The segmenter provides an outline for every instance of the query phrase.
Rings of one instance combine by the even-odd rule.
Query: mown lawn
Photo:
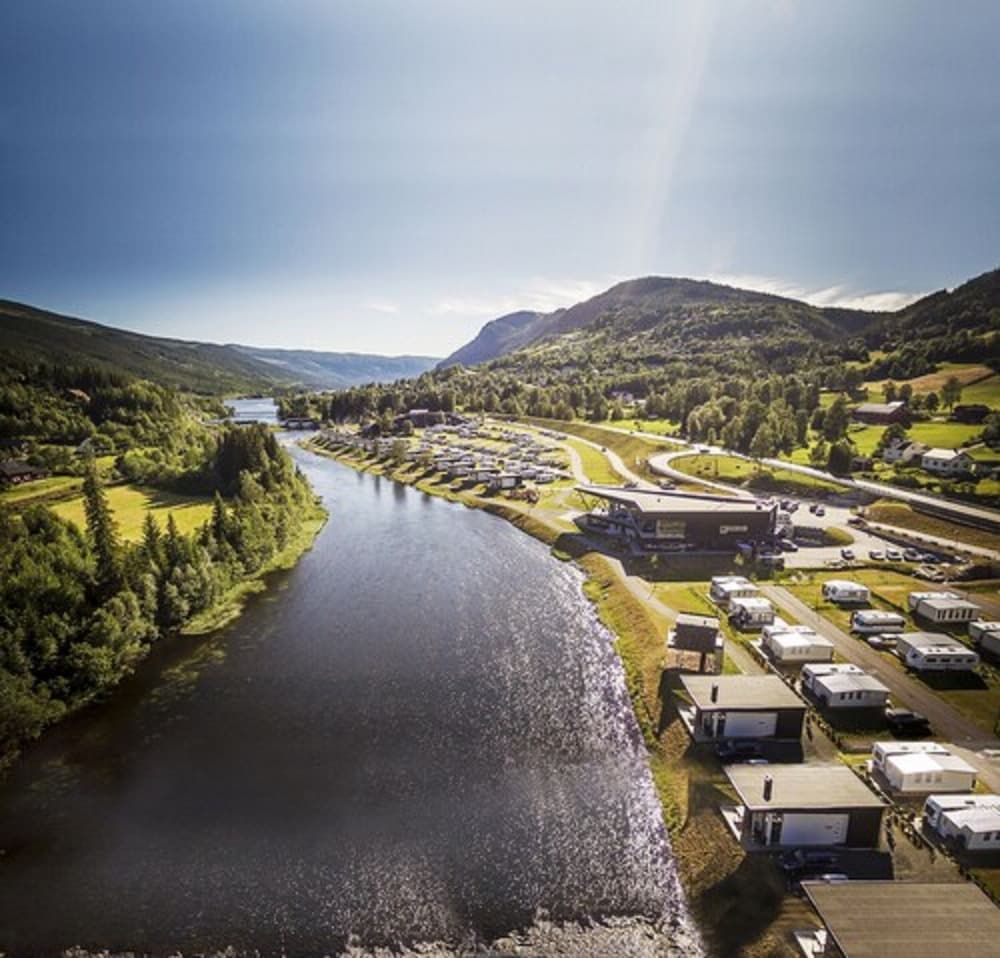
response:
[[[579,454],[585,474],[592,483],[610,485],[621,485],[624,480],[612,468],[606,456],[596,449],[584,442],[576,439],[567,439],[566,442]]]
[[[975,439],[981,435],[983,427],[979,425],[971,425],[959,423],[931,421],[914,423],[908,431],[909,436],[913,439],[924,443],[931,447],[956,448]]]
[[[0,493],[0,504],[24,503],[29,500],[50,495],[66,493],[82,487],[82,479],[74,476],[54,476],[47,478],[12,487]]]
[[[978,403],[987,405],[995,409],[1000,408],[1000,375],[995,374],[962,388],[961,403],[966,404]]]
[[[735,456],[707,454],[679,457],[670,464],[675,468],[693,477],[739,484],[744,484],[751,480],[762,489],[808,495],[823,491],[838,491],[840,487],[835,484],[809,476],[787,470],[768,467]]]
[[[206,498],[183,496],[146,487],[127,485],[108,487],[106,493],[122,537],[126,541],[137,541],[141,538],[143,521],[147,512],[151,512],[161,528],[165,528],[168,515],[172,514],[180,532],[187,533],[199,527],[211,516],[212,502]],[[51,505],[54,512],[83,528],[86,522],[82,495]]]
[[[666,419],[655,419],[651,420],[630,418],[617,421],[610,421],[608,425],[618,429],[663,436],[672,436],[677,434],[680,428],[679,423]]]

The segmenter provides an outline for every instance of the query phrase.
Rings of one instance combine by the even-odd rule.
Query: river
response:
[[[553,559],[545,547],[499,519],[296,450],[296,458],[330,509],[331,519],[296,569],[277,576],[237,622],[207,639],[165,642],[111,698],[58,727],[29,749],[0,788],[0,950],[15,955],[49,954],[70,945],[166,953],[232,946],[268,954],[322,955],[359,945],[430,941],[486,942],[520,927],[542,955],[555,948],[549,921],[572,922],[570,953],[699,954],[685,910],[619,661],[582,591],[576,568]],[[593,918],[635,916],[598,927]]]

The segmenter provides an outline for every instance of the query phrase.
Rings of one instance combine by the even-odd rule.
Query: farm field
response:
[[[936,372],[911,379],[895,381],[897,386],[908,383],[916,394],[924,394],[939,390],[950,377],[955,376],[963,386],[961,402],[965,403],[984,400],[971,399],[967,394],[974,384],[998,378],[989,367],[981,364],[953,363],[942,363]],[[884,400],[884,386],[887,380],[881,380],[865,383],[868,390],[868,400],[872,402],[880,402]]]
[[[106,488],[107,497],[122,536],[125,541],[137,541],[141,538],[143,521],[147,512],[151,512],[161,528],[165,528],[168,516],[172,514],[180,532],[187,533],[197,528],[209,519],[212,509],[211,499],[182,496],[145,487],[129,485],[121,485]],[[83,528],[86,523],[82,496],[56,503],[52,507],[53,512]]]

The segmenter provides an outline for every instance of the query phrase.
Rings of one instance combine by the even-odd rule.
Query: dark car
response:
[[[777,546],[782,550],[788,552],[799,552],[799,547],[793,540],[786,538],[782,538],[777,541]]]
[[[915,562],[923,561],[923,555],[918,549],[908,548],[903,551],[903,557],[906,561]]]
[[[808,850],[799,848],[783,853],[778,860],[779,865],[785,872],[799,872],[805,870],[812,872],[820,873],[839,864],[839,856],[836,852],[816,849]]]
[[[717,757],[724,762],[744,762],[762,757],[762,752],[758,743],[754,741],[732,741],[720,743],[715,750]]]
[[[915,734],[927,734],[930,730],[930,722],[926,717],[919,713],[900,708],[887,708],[885,712],[885,719],[889,728],[896,733]]]

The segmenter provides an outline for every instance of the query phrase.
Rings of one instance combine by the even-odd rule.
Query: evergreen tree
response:
[[[102,595],[107,598],[114,594],[121,585],[121,552],[117,528],[94,459],[90,458],[86,464],[83,488],[84,505],[88,535],[94,554],[97,586]]]

